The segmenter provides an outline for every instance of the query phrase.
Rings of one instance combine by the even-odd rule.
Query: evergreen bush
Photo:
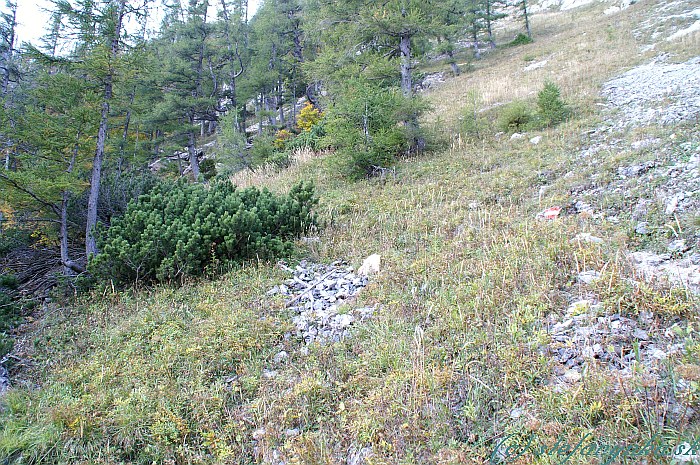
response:
[[[204,179],[208,181],[216,177],[217,173],[216,164],[215,160],[211,158],[207,158],[200,163],[200,172]]]
[[[553,126],[565,120],[568,116],[569,111],[565,103],[561,98],[560,88],[552,82],[546,82],[543,88],[538,94],[537,104],[538,106],[538,115],[544,126]]]
[[[16,280],[12,275],[6,274],[0,274],[0,358],[4,357],[12,348],[13,344],[12,339],[9,333],[12,327],[19,323],[21,309],[17,299],[16,292],[17,284]]]
[[[365,79],[351,79],[338,92],[338,97],[326,113],[325,126],[326,136],[323,141],[337,150],[337,156],[333,158],[339,163],[338,169],[344,175],[351,178],[359,178],[370,175],[374,171],[373,166],[389,167],[399,156],[408,154],[424,137],[417,125],[418,118],[427,108],[425,101],[418,97],[410,98],[403,96],[399,88],[386,88]]]
[[[317,151],[328,147],[323,144],[322,140],[326,135],[324,122],[321,120],[307,131],[303,131],[287,143],[287,148],[292,150],[297,149],[310,149],[314,151]]]
[[[270,135],[263,135],[255,138],[250,151],[251,167],[255,168],[266,165],[272,165],[278,168],[284,168],[289,166],[290,160],[288,153],[277,149],[275,143],[275,137]]]
[[[90,264],[91,271],[100,279],[124,283],[139,281],[152,281],[169,282],[189,276],[198,276],[231,263],[253,258],[268,259],[289,254],[292,250],[294,239],[317,223],[312,210],[316,203],[313,183],[299,183],[292,188],[288,195],[274,195],[266,189],[249,188],[242,191],[226,180],[213,182],[208,189],[198,184],[163,181],[148,193],[131,202],[124,216],[114,219],[109,229],[101,232],[99,243],[100,253]]]
[[[508,42],[508,46],[515,46],[526,45],[534,42],[532,38],[525,34],[521,33],[519,33],[509,44]]]
[[[509,133],[524,131],[528,129],[532,124],[534,120],[534,115],[526,103],[522,101],[516,101],[506,106],[500,111],[498,119],[498,126],[500,130]]]

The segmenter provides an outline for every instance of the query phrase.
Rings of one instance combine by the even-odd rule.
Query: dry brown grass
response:
[[[478,63],[474,71],[450,80],[426,94],[435,107],[434,115],[448,121],[455,119],[467,104],[468,92],[475,91],[481,96],[484,108],[505,104],[514,100],[531,98],[539,91],[546,80],[552,80],[561,87],[563,97],[582,106],[591,105],[597,100],[600,86],[605,80],[642,60],[633,32],[637,12],[634,6],[614,16],[602,16],[602,5],[579,12],[545,13],[533,17],[534,44],[497,50]],[[540,68],[525,72],[528,65],[546,60],[547,64]]]
[[[238,172],[231,176],[230,179],[234,184],[242,188],[257,186],[270,186],[275,184],[282,178],[298,178],[300,169],[312,160],[322,158],[326,155],[322,153],[317,153],[309,149],[296,149],[290,159],[290,166],[281,173],[281,169],[273,164],[269,164],[259,167],[254,170],[245,169]]]

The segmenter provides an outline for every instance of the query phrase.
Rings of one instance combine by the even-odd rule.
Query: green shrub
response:
[[[278,150],[275,146],[275,137],[267,135],[257,136],[253,141],[252,147],[250,151],[251,167],[254,168],[266,165],[272,165],[278,168],[284,168],[289,166],[290,160],[288,153]]]
[[[498,119],[498,126],[500,130],[509,133],[523,131],[527,130],[532,124],[534,119],[534,115],[526,103],[522,101],[516,101],[504,107],[500,112]]]
[[[200,172],[204,179],[208,181],[216,177],[217,173],[216,164],[215,160],[211,158],[207,158],[200,163]]]
[[[488,125],[487,121],[483,117],[480,112],[481,103],[482,101],[481,97],[477,91],[472,90],[467,93],[467,104],[463,110],[460,120],[460,132],[464,135],[467,140],[477,140],[482,139]]]
[[[312,183],[299,183],[285,196],[274,195],[265,189],[252,188],[241,190],[227,181],[215,181],[207,188],[198,184],[177,183],[164,181],[147,194],[130,203],[124,216],[115,219],[108,231],[102,231],[99,242],[101,252],[90,264],[90,269],[98,278],[123,283],[138,281],[169,281],[216,271],[231,263],[253,258],[268,259],[289,254],[292,250],[294,238],[305,232],[316,223],[312,208],[317,204]]]
[[[522,33],[519,33],[509,44],[508,42],[508,46],[515,46],[526,45],[532,43],[533,43],[533,39],[527,35]]]
[[[569,111],[565,103],[561,98],[559,86],[551,82],[546,82],[543,89],[538,94],[537,104],[538,106],[538,115],[540,119],[545,126],[553,126],[565,120],[568,116]]]
[[[337,156],[333,158],[339,164],[338,170],[344,175],[353,179],[371,175],[373,171],[373,166],[389,167],[399,157],[424,148],[425,144],[425,137],[415,122],[427,108],[425,101],[417,97],[411,98],[404,97],[399,89],[383,87],[366,79],[350,79],[337,89],[335,102],[326,112],[325,126],[326,136],[323,141],[337,150]]]
[[[324,122],[321,120],[307,131],[303,131],[294,138],[288,142],[287,147],[289,149],[309,149],[315,151],[328,147],[323,145],[323,139],[326,135]]]
[[[32,241],[30,236],[30,232],[20,229],[13,228],[0,231],[0,257],[4,256],[14,249],[29,245]]]
[[[9,332],[12,327],[19,323],[21,307],[18,302],[16,293],[17,283],[16,279],[12,275],[4,273],[0,275],[0,359],[11,351],[13,344]]]

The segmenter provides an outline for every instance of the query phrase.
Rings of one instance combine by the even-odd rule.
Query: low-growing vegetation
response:
[[[115,218],[101,241],[100,252],[90,264],[90,269],[98,278],[119,283],[162,281],[180,281],[189,276],[212,275],[232,263],[251,258],[266,259],[287,255],[292,252],[293,240],[315,225],[315,216],[312,210],[317,201],[312,184],[300,183],[294,186],[286,196],[277,196],[265,189],[239,189],[228,181],[218,181],[207,187],[183,183],[163,182],[131,203],[122,217]]]

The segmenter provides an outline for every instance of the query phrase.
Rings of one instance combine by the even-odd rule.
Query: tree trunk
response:
[[[474,56],[476,59],[480,59],[480,53],[478,41],[478,24],[476,20],[473,20],[472,25],[472,37],[474,52]]]
[[[86,231],[86,252],[88,259],[97,253],[96,239],[94,234],[97,221],[97,210],[99,195],[102,167],[105,150],[108,127],[108,121],[110,109],[110,102],[112,98],[114,72],[113,63],[110,63],[110,67],[104,79],[103,97],[100,121],[98,133],[96,152],[94,157],[88,204]],[[117,16],[111,42],[110,59],[115,60],[118,54],[122,24],[125,11],[126,0],[121,0],[117,12]]]
[[[193,129],[194,121],[193,117],[190,115],[190,129],[188,132],[188,146],[187,144],[190,165],[194,180],[196,183],[198,180],[200,175],[200,171],[198,159],[198,155],[196,149],[196,139],[195,134]]]
[[[401,57],[401,87],[404,96],[408,97],[412,96],[413,88],[411,62],[411,36],[407,33],[402,33],[400,36],[400,43],[399,45]]]
[[[308,100],[314,107],[318,107],[318,99],[316,95],[318,86],[318,82],[314,82],[308,86],[307,87],[306,92],[306,96]]]
[[[283,85],[281,79],[278,83],[278,87],[277,102],[279,114],[279,122],[281,126],[286,125],[283,104]]]
[[[496,47],[495,41],[493,36],[491,20],[491,16],[492,0],[485,0],[486,12],[486,20],[487,32],[488,40],[490,48],[495,49]]]
[[[460,74],[460,69],[454,58],[454,52],[451,50],[449,50],[448,55],[450,61],[450,65],[454,76],[459,76]]]
[[[7,3],[11,10],[10,14],[12,15],[11,23],[9,24],[10,28],[8,32],[7,43],[7,49],[6,49],[3,57],[5,62],[1,91],[3,96],[7,94],[9,86],[11,71],[12,73],[12,64],[14,48],[16,23],[17,4]]]
[[[61,263],[63,267],[63,272],[65,276],[70,276],[77,272],[84,272],[83,268],[71,260],[69,256],[68,245],[69,238],[68,229],[68,204],[70,197],[69,191],[64,190],[61,197],[60,216],[60,251]],[[79,141],[82,134],[78,132],[74,149],[66,171],[68,174],[72,173],[79,150]]]
[[[243,61],[239,51],[239,43],[237,39],[234,46],[230,31],[230,18],[228,10],[228,6],[226,0],[221,0],[221,9],[224,21],[224,30],[229,58],[231,62],[231,66],[229,74],[228,93],[230,101],[230,108],[232,108],[236,115],[234,119],[234,129],[245,134],[245,124],[241,125],[238,121],[237,82],[238,77],[240,77],[244,71]],[[234,65],[235,60],[238,62],[240,69],[236,71]],[[246,8],[246,13],[244,13],[247,17],[247,6],[240,4],[241,8]]]
[[[264,99],[264,109],[266,113],[268,116],[268,122],[271,127],[275,127],[277,123],[276,118],[276,112],[271,110],[271,102],[272,98],[270,96],[266,96]]]
[[[527,36],[531,38],[531,32],[528,13],[527,0],[522,0],[522,4],[523,12],[524,17]]]

